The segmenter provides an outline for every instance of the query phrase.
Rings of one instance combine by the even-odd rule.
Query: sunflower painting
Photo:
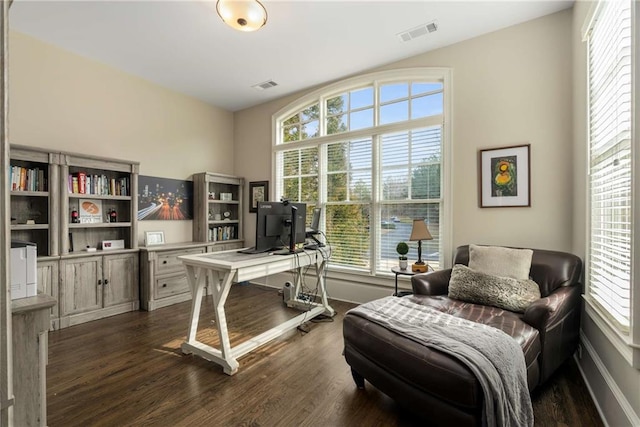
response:
[[[530,144],[484,149],[479,150],[479,206],[483,208],[488,207],[531,207],[531,177]]]
[[[491,182],[491,195],[494,197],[502,197],[517,196],[517,185],[516,156],[503,156],[491,158],[492,181]]]

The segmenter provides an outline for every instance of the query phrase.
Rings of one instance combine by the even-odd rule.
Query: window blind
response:
[[[358,268],[368,269],[370,262],[370,217],[372,185],[372,138],[328,144],[327,149],[327,182],[326,231],[327,241],[333,246],[332,261],[341,265]]]
[[[604,1],[588,36],[589,68],[589,194],[590,206],[588,278],[588,292],[591,298],[606,311],[622,330],[628,330],[630,324],[631,270],[632,181],[631,106],[632,100],[631,1]]]

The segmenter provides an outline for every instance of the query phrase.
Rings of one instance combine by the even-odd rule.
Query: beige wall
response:
[[[469,243],[499,244],[563,250],[571,250],[572,218],[572,160],[571,9],[382,67],[376,70],[415,67],[451,67],[453,71],[453,246]],[[478,209],[477,184],[478,179],[477,158],[478,149],[531,143],[532,185],[532,208]],[[270,155],[271,151],[271,116],[282,107],[308,91],[235,113],[236,173],[250,180],[271,179]],[[247,220],[247,237],[253,236],[252,214]]]
[[[47,44],[20,33],[10,32],[9,87],[10,91],[9,120],[9,135],[11,143],[138,161],[140,161],[140,174],[179,179],[189,179],[192,173],[207,171],[233,174],[233,114],[99,63]],[[191,240],[192,221],[139,221],[139,239],[147,230],[164,230],[168,242]]]
[[[583,372],[590,390],[598,407],[608,424],[612,426],[640,425],[640,370],[631,367],[587,313],[583,312],[582,330],[583,356],[578,362]],[[587,112],[587,87],[586,46],[582,39],[582,29],[587,15],[594,2],[581,0],[574,4],[573,23],[573,79],[574,83],[573,104],[574,131],[573,146],[574,169],[573,208],[573,238],[572,244],[573,252],[584,258],[586,251],[586,230],[587,216],[586,205]]]

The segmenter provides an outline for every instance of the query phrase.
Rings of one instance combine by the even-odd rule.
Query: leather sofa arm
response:
[[[539,299],[531,304],[524,312],[523,319],[526,323],[541,331],[549,330],[557,323],[563,320],[567,314],[576,309],[576,305],[580,305],[580,300],[581,286],[578,284],[573,286],[559,287],[547,297]]]
[[[417,274],[411,277],[412,286],[414,294],[427,295],[446,295],[448,292],[448,287],[451,275],[451,269],[445,269],[432,272]]]

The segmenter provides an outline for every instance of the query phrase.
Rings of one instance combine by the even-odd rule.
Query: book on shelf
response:
[[[110,178],[103,174],[99,175],[95,174],[91,175],[83,172],[69,174],[69,184],[68,189],[71,194],[88,194],[104,196],[128,196],[130,193],[130,177]]]
[[[77,174],[78,182],[78,190],[79,194],[86,194],[87,187],[86,186],[86,173],[84,172],[80,172]]]
[[[232,226],[221,226],[209,228],[209,241],[214,242],[220,241],[233,240],[237,238],[237,231],[236,227]]]
[[[43,169],[37,168],[28,168],[14,165],[10,167],[10,187],[12,191],[46,191],[46,180]]]

